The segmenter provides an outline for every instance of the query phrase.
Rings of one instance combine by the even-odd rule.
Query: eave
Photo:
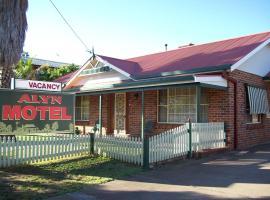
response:
[[[145,79],[161,77],[166,77],[175,76],[184,75],[200,73],[209,73],[223,71],[232,69],[231,68],[232,64],[227,64],[223,65],[215,66],[210,66],[197,68],[190,70],[180,70],[169,72],[165,72],[157,73],[146,75],[141,75],[131,76],[135,79]]]

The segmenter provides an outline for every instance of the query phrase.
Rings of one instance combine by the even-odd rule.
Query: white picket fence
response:
[[[46,137],[42,136],[17,136],[16,141],[9,138],[4,137],[2,141],[0,139],[0,167],[7,167],[22,164],[28,164],[41,162],[46,161],[56,160],[69,157],[77,156],[85,154],[90,153],[90,135],[79,135],[81,136],[73,135],[66,135],[64,136],[50,136]]]
[[[7,167],[22,164],[28,164],[54,160],[91,153],[90,140],[90,135],[64,135],[62,136],[17,136],[17,141],[5,137],[0,143],[0,167]],[[157,135],[149,137],[149,163],[154,163],[172,158],[186,156],[189,150],[189,134],[188,132],[189,124],[184,125]],[[100,136],[96,135],[94,139],[94,152],[100,155],[139,165],[143,165],[143,140],[139,137],[116,137],[112,135],[106,135]],[[224,123],[191,123],[192,133],[192,151],[196,152],[205,149],[221,148],[225,146],[225,140]]]
[[[101,136],[97,136],[95,137],[94,150],[97,154],[110,157],[119,160],[139,165],[143,165],[143,146],[142,141],[140,137],[115,137],[112,135],[105,135]]]
[[[153,136],[149,138],[149,163],[153,163],[173,158],[187,155],[187,154],[189,150],[189,137],[188,130],[186,125],[169,130],[158,135]]]
[[[187,156],[189,149],[189,135],[188,131],[189,127],[189,123],[184,125],[165,132],[158,135],[153,136],[149,138],[149,163],[153,163],[161,161],[178,157]],[[192,141],[192,151],[197,152],[206,149],[222,148],[226,146],[225,139],[226,137],[224,129],[224,122],[219,122],[215,123],[191,123]]]
[[[192,126],[192,150],[196,152],[205,149],[210,149],[221,148],[225,147],[225,143],[226,135],[224,129],[224,123],[220,122],[215,122],[217,123],[192,123],[191,128]]]

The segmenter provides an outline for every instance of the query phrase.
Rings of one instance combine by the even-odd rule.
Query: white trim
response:
[[[117,88],[118,90],[121,89],[126,89],[139,88],[143,88],[155,86],[164,86],[164,85],[168,86],[176,84],[181,84],[192,83],[196,83],[193,81],[189,81],[183,82],[179,81],[177,82],[172,82],[168,84],[169,83],[159,84],[146,85],[138,86],[122,87]],[[88,91],[87,89],[86,92],[92,92],[107,91],[115,90],[115,88],[100,88],[102,89],[90,90]],[[81,91],[83,91],[82,89]]]
[[[220,86],[224,87],[228,87],[227,80],[222,77],[223,76],[215,75],[207,75],[209,76],[205,75],[202,76],[198,75],[194,75],[194,82],[206,83],[205,84]]]
[[[249,59],[258,52],[265,47],[270,43],[270,38],[264,42],[257,47],[252,51],[245,56],[237,62],[231,66],[231,71],[235,70],[236,69]]]
[[[98,56],[96,56],[96,59],[101,62],[118,72],[130,79],[135,80],[133,79],[132,79],[130,74],[124,71],[116,66],[113,65],[107,61]]]
[[[70,78],[68,82],[67,82],[65,87],[66,87],[78,76],[81,72],[82,71],[89,65],[87,64],[91,64],[92,68],[93,66],[91,63],[92,59],[91,61],[92,58],[92,56],[90,59],[86,61],[86,63],[77,71],[78,72],[74,74],[71,79]]]

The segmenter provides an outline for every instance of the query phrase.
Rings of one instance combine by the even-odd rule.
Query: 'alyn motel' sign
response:
[[[0,134],[15,133],[31,133],[66,132],[73,132],[74,122],[74,106],[75,98],[73,93],[61,92],[61,83],[52,82],[38,81],[15,79],[12,84],[12,90],[8,89],[0,89]]]

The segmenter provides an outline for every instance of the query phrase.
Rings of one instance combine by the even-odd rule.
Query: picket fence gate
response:
[[[189,138],[188,129],[186,125],[185,125],[167,131],[162,133],[158,135],[153,136],[149,138],[149,163],[153,163],[177,157],[179,157],[187,155],[189,150]]]
[[[118,136],[116,137],[112,135],[106,135],[100,136],[96,135],[95,137],[94,146],[94,150],[97,154],[110,157],[119,160],[139,165],[141,166],[143,163],[143,146],[142,139],[139,137],[124,137]]]
[[[90,135],[64,135],[62,136],[17,136],[16,139],[17,140],[3,137],[0,141],[0,167],[7,167],[22,164],[29,164],[47,161],[57,160],[63,158],[78,156],[85,154],[90,153]]]

